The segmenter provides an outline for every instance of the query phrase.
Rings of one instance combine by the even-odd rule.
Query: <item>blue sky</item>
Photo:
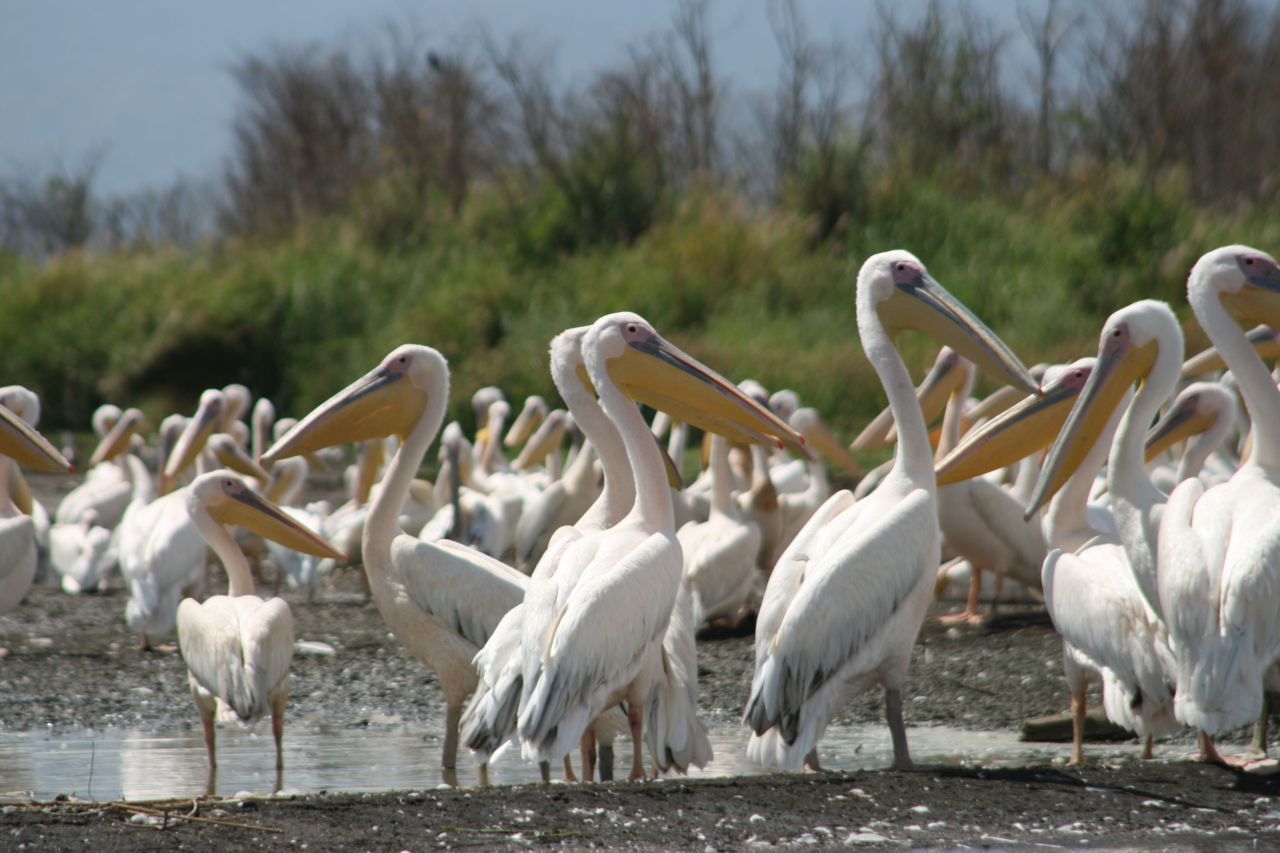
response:
[[[516,33],[555,52],[557,72],[571,79],[618,61],[626,45],[668,24],[675,1],[611,2],[604,0],[475,0],[466,3],[437,0],[279,0],[221,0],[191,3],[172,0],[4,0],[0,37],[0,174],[43,171],[58,162],[77,164],[91,151],[100,151],[99,190],[109,194],[163,186],[180,176],[200,178],[215,174],[228,151],[237,93],[227,69],[239,57],[274,43],[367,41],[387,22],[414,20],[442,45],[484,24],[501,40]],[[738,94],[771,89],[777,62],[764,0],[712,0],[711,18],[716,65]],[[856,51],[876,10],[873,0],[799,0],[813,35],[840,38]],[[1016,0],[976,0],[974,6],[1011,30],[1016,28]],[[892,6],[909,15],[924,7],[926,0],[896,0]],[[1044,0],[1022,0],[1038,8]]]

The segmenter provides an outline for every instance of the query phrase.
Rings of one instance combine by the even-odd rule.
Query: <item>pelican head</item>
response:
[[[29,424],[6,406],[0,406],[0,454],[9,457],[23,467],[39,471],[65,473],[72,473],[72,467],[59,451]]]
[[[770,395],[768,403],[770,409],[780,418],[789,421],[800,407],[801,402],[798,393],[790,389],[781,389]]]
[[[138,408],[129,408],[118,417],[113,427],[104,435],[95,449],[88,463],[91,468],[103,462],[115,459],[131,448],[134,436],[140,435],[145,423],[145,417]]]
[[[91,419],[94,432],[100,439],[108,433],[122,414],[121,408],[113,404],[107,403],[99,406],[95,409]]]
[[[536,431],[529,437],[521,451],[511,466],[518,470],[526,470],[532,468],[541,462],[562,444],[568,425],[568,413],[560,408],[549,412]]]
[[[1192,268],[1188,281],[1188,299],[1193,305],[1203,298],[1216,296],[1227,311],[1237,322],[1246,327],[1261,323],[1272,326],[1280,326],[1280,267],[1272,256],[1262,251],[1241,245],[1231,245],[1214,250],[1202,256]]]
[[[1141,300],[1115,312],[1107,319],[1101,334],[1096,366],[1075,404],[1046,461],[1026,512],[1028,517],[1038,511],[1066,482],[1106,430],[1115,412],[1136,382],[1147,382],[1156,370],[1168,375],[1170,382],[1175,381],[1182,361],[1183,341],[1180,327],[1172,311],[1166,303],[1154,300]]]
[[[0,387],[0,406],[4,406],[15,413],[29,425],[35,428],[39,424],[41,413],[39,395],[24,386],[18,385]]]
[[[1199,382],[1189,385],[1180,392],[1166,413],[1148,433],[1145,445],[1145,457],[1148,463],[1178,443],[1218,427],[1227,431],[1234,426],[1238,409],[1233,393],[1217,382]]]
[[[505,396],[501,389],[495,386],[484,386],[473,393],[471,401],[475,415],[477,431],[484,428],[487,423],[490,407],[495,401],[505,400]]]
[[[223,525],[238,525],[293,550],[323,558],[329,558],[345,562],[345,556],[320,537],[294,520],[269,501],[256,493],[239,477],[227,470],[217,470],[202,475],[192,482],[185,497],[188,513],[196,517],[201,510],[206,510],[214,520]]]
[[[238,383],[232,383],[225,386],[222,390],[225,402],[220,428],[221,432],[231,432],[233,422],[240,421],[249,410],[252,394],[245,385]]]
[[[438,403],[442,411],[449,394],[449,375],[447,363],[442,355],[430,347],[406,344],[398,347],[385,357],[378,366],[319,406],[274,443],[261,458],[267,465],[298,454],[313,452],[330,446],[395,436],[402,441],[408,437],[432,401]]]
[[[1042,372],[1044,386],[1041,394],[1025,397],[1017,404],[1007,408],[964,436],[959,444],[935,465],[938,486],[961,482],[1010,465],[1047,447],[1059,431],[1093,371],[1096,359],[1090,357],[1065,365],[1050,367]]]
[[[188,422],[167,459],[162,478],[167,482],[171,482],[184,470],[193,463],[211,436],[224,422],[227,401],[223,391],[216,389],[208,389],[202,393],[196,413]]]
[[[895,250],[874,255],[865,262],[859,273],[857,296],[860,316],[874,311],[891,336],[907,328],[915,329],[950,347],[985,371],[1029,393],[1038,392],[1038,384],[1009,348],[979,319],[935,280],[915,256],[903,250]]]
[[[683,352],[658,334],[649,323],[637,314],[622,312],[604,316],[594,323],[583,342],[589,377],[598,389],[607,378],[633,400],[666,412],[674,418],[721,435],[736,443],[775,443],[807,457],[802,437],[765,407],[720,375]]]
[[[265,485],[270,481],[270,474],[246,453],[242,444],[230,435],[225,433],[216,433],[208,439],[207,445],[219,464],[246,476],[252,477]]]

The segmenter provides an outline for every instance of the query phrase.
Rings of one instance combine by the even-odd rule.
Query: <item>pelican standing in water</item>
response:
[[[779,767],[819,766],[817,747],[831,716],[856,695],[878,683],[885,687],[886,716],[893,742],[895,770],[911,768],[902,708],[902,688],[915,639],[931,598],[941,550],[932,450],[927,429],[909,373],[895,346],[894,335],[909,327],[937,337],[983,368],[1027,391],[1037,391],[1037,384],[1009,349],[980,321],[931,277],[922,263],[907,251],[892,251],[869,257],[857,277],[856,314],[861,342],[887,393],[899,436],[892,469],[874,491],[858,502],[847,489],[834,494],[806,525],[780,559],[768,583],[757,622],[755,674],[744,718],[753,731],[747,750],[755,761]]]
[[[1180,721],[1200,729],[1202,758],[1223,763],[1213,739],[1216,734],[1256,720],[1263,707],[1263,675],[1280,655],[1280,495],[1280,392],[1258,353],[1250,345],[1243,327],[1257,323],[1280,326],[1280,269],[1272,256],[1247,246],[1231,245],[1207,253],[1192,267],[1187,286],[1188,299],[1199,323],[1233,375],[1253,423],[1253,452],[1227,482],[1207,489],[1197,477],[1184,480],[1172,492],[1162,516],[1158,546],[1159,594],[1177,664],[1176,712]]]
[[[643,778],[642,732],[652,679],[661,666],[662,645],[677,597],[682,567],[681,549],[675,535],[671,491],[661,454],[635,402],[640,401],[738,441],[761,443],[771,437],[800,449],[804,440],[767,410],[719,376],[670,345],[639,315],[618,312],[598,319],[581,344],[587,372],[605,411],[623,439],[636,487],[635,505],[621,522],[606,530],[584,536],[570,544],[555,574],[544,584],[531,587],[525,599],[524,691],[517,725],[524,755],[547,763],[558,760],[578,744],[590,723],[607,708],[625,701],[633,746],[632,779]]]
[[[251,490],[244,481],[225,469],[202,474],[183,492],[185,507],[197,529],[221,561],[230,581],[227,595],[213,596],[201,603],[189,597],[180,603],[176,616],[179,648],[189,671],[190,688],[201,719],[210,768],[216,768],[214,717],[250,723],[271,712],[277,770],[283,766],[282,740],[293,647],[293,621],[289,606],[281,597],[264,601],[254,593],[254,583],[245,555],[224,525],[239,525],[287,547],[321,557],[344,559],[340,553]]]
[[[380,365],[315,409],[274,444],[263,457],[264,464],[338,444],[397,436],[401,441],[370,504],[362,539],[363,563],[375,604],[393,634],[414,656],[435,672],[446,702],[445,738],[441,760],[447,776],[454,776],[462,705],[478,681],[472,659],[493,633],[504,614],[523,599],[527,578],[516,570],[463,545],[447,540],[424,542],[399,530],[400,511],[410,492],[416,474],[443,421],[449,394],[449,370],[443,355],[428,346],[402,345],[385,357]]]

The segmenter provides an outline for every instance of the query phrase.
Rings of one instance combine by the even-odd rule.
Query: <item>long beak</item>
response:
[[[13,466],[9,478],[9,496],[15,507],[24,515],[31,516],[33,512],[35,500],[29,484],[22,472],[21,466]]]
[[[290,517],[273,504],[250,490],[244,489],[211,509],[210,514],[220,523],[228,525],[238,525],[293,550],[323,558],[330,558],[346,563],[346,557],[327,542]]]
[[[193,463],[221,422],[221,409],[213,406],[201,405],[194,416],[187,423],[167,460],[163,474],[165,480],[172,481],[184,470]]]
[[[898,284],[895,295],[881,303],[879,309],[880,316],[887,328],[895,330],[911,328],[924,333],[949,346],[984,371],[1029,393],[1039,393],[1039,387],[1033,376],[1004,343],[978,318],[931,277],[926,274],[907,284]]]
[[[92,468],[101,463],[117,458],[131,447],[133,436],[140,432],[144,419],[141,410],[133,408],[126,410],[99,443],[89,460],[88,467]]]
[[[369,501],[373,487],[378,481],[382,473],[383,465],[386,458],[386,444],[383,438],[366,439],[362,444],[357,467],[358,476],[355,491],[356,505],[363,505]]]
[[[425,406],[427,395],[407,380],[407,374],[390,371],[380,365],[336,394],[309,414],[272,445],[262,457],[263,464],[270,464],[288,457],[313,452],[327,447],[395,435],[403,438],[409,434]]]
[[[684,485],[683,479],[677,464],[671,457],[661,443],[657,435],[654,442],[657,446],[664,465],[669,486],[675,490],[679,490],[683,489]]]
[[[1246,274],[1246,284],[1237,293],[1231,294],[1224,293],[1221,297],[1222,304],[1231,315],[1242,325],[1263,324],[1273,327],[1280,327],[1280,269],[1268,266],[1266,270],[1258,274]]]
[[[516,470],[526,470],[540,463],[553,451],[562,444],[568,425],[565,411],[557,409],[549,413],[532,436],[528,438],[512,465]]]
[[[974,424],[999,415],[1024,398],[1024,391],[1008,386],[1003,386],[972,406],[965,416]]]
[[[527,442],[536,429],[544,422],[548,414],[546,405],[540,397],[531,397],[526,402],[520,413],[507,431],[503,441],[505,447],[514,448]]]
[[[1140,347],[1128,345],[1109,351],[1104,349],[1087,383],[1050,451],[1025,513],[1027,518],[1034,514],[1062,487],[1088,454],[1107,427],[1119,405],[1137,380],[1146,378],[1158,353],[1158,343],[1154,340]]]
[[[892,410],[886,407],[858,434],[850,445],[849,449],[855,452],[863,452],[878,449],[889,445],[889,436],[894,426]]]
[[[611,378],[632,399],[668,413],[675,419],[687,422],[735,442],[747,444],[775,444],[807,458],[804,438],[770,411],[740,390],[732,383],[655,334],[646,340],[630,342],[623,354],[609,360],[607,368]]]
[[[834,464],[856,479],[861,477],[863,472],[856,461],[846,448],[832,433],[827,425],[816,412],[812,411],[805,425],[803,433],[813,450],[823,455]]]
[[[1215,347],[1212,346],[1185,361],[1182,368],[1182,376],[1187,378],[1199,376],[1207,373],[1225,371],[1228,367]],[[1280,359],[1280,331],[1264,325],[1256,327],[1247,334],[1247,339],[1259,356],[1265,360]]]
[[[224,433],[218,433],[210,437],[208,445],[221,466],[231,469],[243,475],[252,477],[265,485],[271,481],[271,474],[246,454],[242,448],[231,436]]]
[[[1199,410],[1198,399],[1194,397],[1185,397],[1165,414],[1148,433],[1145,442],[1145,461],[1150,462],[1178,443],[1208,430],[1215,424],[1217,417],[1216,413]]]
[[[960,443],[936,465],[935,472],[938,486],[961,482],[1013,464],[1047,447],[1062,427],[1083,387],[1083,381],[1070,384],[1058,382],[1045,389],[1043,394],[1029,396],[964,435]]]
[[[73,467],[52,444],[7,407],[0,406],[0,455],[8,456],[21,466],[37,471],[61,473],[73,473]]]

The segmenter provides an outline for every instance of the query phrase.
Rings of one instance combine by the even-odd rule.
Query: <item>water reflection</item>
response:
[[[467,761],[447,781],[438,765],[441,745],[439,733],[421,733],[393,727],[339,728],[312,723],[291,724],[285,736],[285,769],[278,778],[269,728],[260,733],[231,727],[219,729],[219,767],[215,778],[209,775],[203,742],[198,729],[178,732],[86,731],[54,735],[41,731],[0,734],[0,797],[47,799],[62,793],[88,799],[146,799],[249,792],[268,793],[281,788],[287,793],[429,789],[445,782],[467,786],[478,784],[475,768]],[[926,726],[909,731],[913,756],[918,763],[994,767],[1065,761],[1069,745],[1020,743],[1013,732],[978,732]],[[885,726],[832,726],[822,744],[823,765],[834,770],[879,769],[892,763],[892,749]],[[745,757],[745,731],[732,721],[713,722],[710,735],[717,756],[711,766],[692,775],[718,776],[760,773]],[[539,782],[538,767],[521,759],[518,750],[506,749],[488,770],[491,785]],[[1139,750],[1135,743],[1089,746],[1090,761],[1136,758]],[[1166,759],[1186,758],[1189,747],[1162,747],[1158,755]],[[629,757],[629,742],[618,740],[617,755]]]

